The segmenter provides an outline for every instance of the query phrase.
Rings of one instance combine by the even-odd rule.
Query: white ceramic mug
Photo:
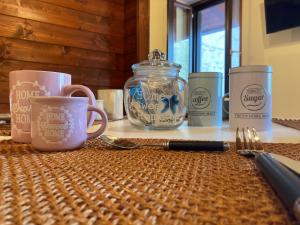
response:
[[[106,112],[108,116],[108,119],[113,120],[119,120],[123,118],[123,90],[121,89],[99,89],[101,90],[97,90],[98,99],[100,99],[104,101],[104,109]]]
[[[229,120],[230,128],[236,129],[238,127],[253,127],[259,130],[270,130],[272,126],[272,70],[271,66],[256,66],[246,66],[234,68],[230,69],[229,82],[230,80],[229,89],[230,102],[229,107]]]

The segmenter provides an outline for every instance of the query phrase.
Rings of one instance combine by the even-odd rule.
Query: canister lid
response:
[[[198,78],[223,78],[222,75],[222,73],[218,72],[199,72],[197,73],[193,73],[189,74],[189,78],[188,76],[189,79]]]
[[[262,73],[272,73],[272,67],[267,65],[246,65],[248,66],[244,66],[238,67],[230,68],[230,74],[237,73],[251,73],[255,72]]]
[[[174,69],[178,71],[181,69],[181,65],[167,60],[165,60],[165,54],[161,51],[158,49],[154,49],[153,51],[148,54],[148,60],[145,60],[139,63],[132,65],[133,72],[134,71],[147,69],[145,70],[159,69],[174,70]]]

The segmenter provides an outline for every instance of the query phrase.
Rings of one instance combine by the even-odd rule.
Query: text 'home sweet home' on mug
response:
[[[72,97],[54,96],[50,97],[44,96],[30,97],[31,105],[31,140],[32,146],[36,149],[44,151],[59,151],[75,149],[81,147],[87,139],[96,138],[104,132],[107,126],[107,117],[104,111],[96,107],[88,105],[88,98],[84,97]],[[93,111],[101,115],[101,126],[94,133],[87,133],[87,111]]]
[[[198,73],[193,73],[189,75],[189,93],[188,116],[188,126],[222,126],[222,99],[223,89],[222,85],[223,81],[221,73],[213,72],[202,72]]]
[[[272,70],[271,66],[256,66],[246,66],[234,68],[230,69],[229,82],[230,80],[229,89],[229,94],[230,98],[229,107],[229,123],[231,128],[235,129],[238,127],[253,127],[259,130],[267,130],[271,129],[272,123]]]
[[[9,73],[10,99],[11,125],[11,129],[12,139],[17,142],[30,143],[30,121],[31,123],[30,115],[31,107],[29,98],[35,96],[69,96],[75,92],[80,91],[89,97],[89,101],[91,105],[95,105],[96,101],[94,95],[90,89],[81,85],[71,85],[71,75],[66,73],[44,71],[24,70],[20,70],[18,71],[13,71]],[[92,125],[95,117],[94,113],[89,114],[88,125]]]

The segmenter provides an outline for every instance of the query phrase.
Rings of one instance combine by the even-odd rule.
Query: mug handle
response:
[[[70,96],[74,93],[80,91],[84,93],[89,99],[89,105],[96,105],[96,101],[95,96],[91,90],[87,87],[82,85],[66,85],[63,89],[63,91],[64,95],[69,96]],[[88,120],[87,126],[90,127],[92,126],[96,117],[95,113],[93,112],[92,112],[88,114]]]
[[[87,133],[87,139],[90,139],[95,138],[99,136],[104,133],[104,132],[106,128],[108,123],[108,119],[106,113],[102,110],[94,106],[89,105],[88,107],[88,111],[93,111],[99,114],[100,114],[102,119],[100,128],[94,132],[90,133]]]

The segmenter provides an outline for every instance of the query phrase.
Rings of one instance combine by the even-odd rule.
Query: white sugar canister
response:
[[[270,130],[272,126],[272,66],[254,65],[230,68],[229,79],[229,96],[230,100],[229,105],[229,122],[230,128],[236,129],[238,127],[244,127],[255,128],[258,130]]]

